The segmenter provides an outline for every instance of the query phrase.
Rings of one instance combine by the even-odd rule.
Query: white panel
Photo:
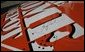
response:
[[[68,33],[70,32],[65,31],[65,32],[56,31],[58,32],[55,32],[53,36],[50,40],[50,42],[53,42],[62,38],[70,34]]]
[[[74,21],[67,16],[68,15],[62,14],[62,16],[58,18],[52,20],[43,24],[39,26],[34,28],[35,29],[30,29],[30,28],[27,30],[29,35],[30,41],[32,41],[47,34],[58,29],[63,27],[64,26],[68,25],[74,22]]]
[[[35,43],[31,43],[33,48],[33,51],[53,51],[53,45],[52,47],[48,46],[44,47],[46,46],[41,46],[36,43],[38,42],[33,42]],[[40,47],[40,48],[39,49],[39,47]],[[44,49],[43,50],[43,48],[44,48]]]
[[[84,35],[84,28],[83,28],[78,24],[77,23],[73,24],[75,27],[75,33],[73,34],[73,38],[77,38],[83,35]]]
[[[55,13],[59,12],[60,14],[61,11],[57,9],[55,7],[47,9],[42,12],[31,17],[23,19],[25,20],[26,27],[27,27],[32,23],[44,18]]]

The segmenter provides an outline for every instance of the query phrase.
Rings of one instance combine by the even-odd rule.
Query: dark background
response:
[[[1,14],[5,13],[6,12],[12,8],[17,6],[22,3],[27,2],[25,1],[1,1]]]

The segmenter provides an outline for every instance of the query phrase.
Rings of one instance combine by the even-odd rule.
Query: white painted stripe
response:
[[[28,9],[34,7],[43,3],[44,1],[37,3],[33,5],[23,8],[24,7],[20,8],[23,10]]]
[[[69,1],[69,3],[84,3],[84,1]]]
[[[20,16],[18,15],[17,15],[12,18],[9,19],[11,20],[15,20]]]
[[[23,15],[25,15],[25,13],[28,13],[26,12],[30,11],[34,9],[28,9],[30,10],[23,11],[22,12]]]
[[[47,2],[54,3],[58,1],[56,1],[49,1]]]
[[[46,8],[52,4],[46,3],[42,5],[32,11],[25,15],[25,16],[35,13],[42,11]]]
[[[54,3],[52,4],[54,4],[58,6],[59,6],[65,3],[67,1],[58,1]]]
[[[16,19],[14,20],[13,20],[4,25],[4,27],[3,28],[15,22],[16,21],[20,20],[21,19]]]
[[[28,4],[29,4],[34,2],[30,2],[29,1],[22,3],[21,6],[22,7]]]
[[[6,34],[1,37],[1,42],[10,37],[14,35],[15,35],[21,31],[21,28],[17,28],[17,29],[10,32]]]
[[[33,16],[29,18],[25,18],[24,20],[25,20],[26,27],[27,27],[32,23],[44,18],[55,13],[60,12],[58,13],[62,12],[54,7],[52,8],[46,9],[42,12]]]
[[[21,4],[21,8],[22,7],[35,3],[39,2],[40,1],[37,1],[33,2],[28,2]]]
[[[62,14],[62,16],[58,18],[52,20],[41,25],[32,29],[28,28],[30,29],[27,30],[29,35],[30,41],[32,41],[36,39],[49,33],[63,27],[63,26],[70,25],[68,24],[75,22],[73,20],[66,15],[64,14]]]
[[[15,51],[23,51],[23,50],[10,46],[2,43],[1,42],[1,46],[10,50]]]
[[[14,39],[18,38],[24,34],[21,33],[14,38]]]
[[[33,9],[30,9],[26,11],[23,11],[22,14],[24,15],[27,12],[28,12],[28,11],[33,10],[34,13],[36,12],[37,13],[37,11],[39,12],[39,10],[42,10],[43,8],[42,9],[38,9],[38,10],[35,9],[33,8]],[[29,15],[30,12],[25,15],[24,17],[26,16]],[[42,2],[43,3],[43,2]],[[39,7],[40,7],[40,6]],[[34,10],[33,9],[34,9]],[[31,11],[32,12],[32,11]]]
[[[20,21],[8,27],[1,29],[4,31],[8,31],[14,28],[19,27],[19,25],[17,25],[21,22]]]
[[[77,38],[83,35],[84,35],[84,28],[83,28],[78,24],[77,23],[73,24],[75,27],[75,33],[73,34],[73,38]]]
[[[34,4],[39,3],[39,1],[37,2],[30,3],[32,2],[28,3],[30,4],[26,4],[23,6],[21,6],[21,9],[24,8],[28,7],[32,5],[36,5]]]
[[[6,15],[5,21],[12,17],[16,15],[19,15],[18,10],[17,8],[9,11],[8,12]],[[17,13],[13,14],[15,11],[17,11]],[[12,14],[14,15],[9,16],[7,16],[11,14]]]
[[[16,13],[10,16],[7,15],[5,19],[5,21],[11,18],[16,15],[19,16],[19,15],[20,14]]]

